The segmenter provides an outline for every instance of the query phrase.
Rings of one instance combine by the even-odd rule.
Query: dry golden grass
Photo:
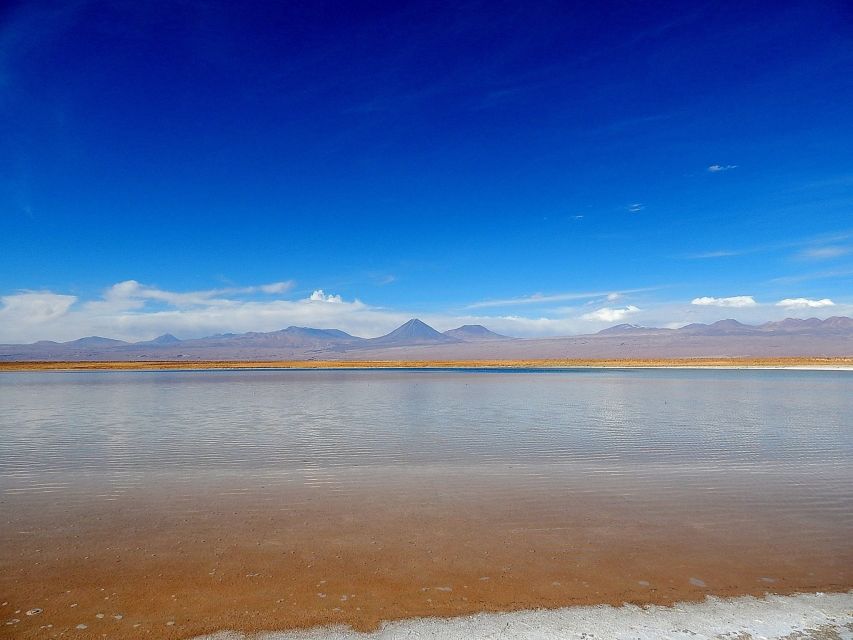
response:
[[[554,369],[565,368],[636,368],[653,367],[668,368],[691,367],[715,368],[814,367],[824,368],[853,367],[853,357],[791,357],[787,358],[689,358],[667,359],[534,359],[512,360],[408,360],[390,361],[354,360],[350,361],[330,360],[226,361],[38,361],[0,362],[0,371],[93,370],[194,370],[217,369],[348,369],[366,368],[370,369],[393,368],[411,369],[418,368],[538,368]]]

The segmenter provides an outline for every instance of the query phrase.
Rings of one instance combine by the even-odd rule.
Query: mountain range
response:
[[[853,333],[853,318],[837,316],[821,320],[817,318],[801,319],[790,318],[780,321],[767,322],[760,325],[748,325],[733,319],[720,320],[711,324],[693,323],[677,329],[657,328],[650,328],[629,324],[622,324],[602,330],[597,335],[636,335],[654,333],[673,333],[700,336],[751,335],[848,335]]]
[[[765,356],[853,356],[853,319],[845,316],[824,319],[789,319],[750,326],[729,318],[710,324],[695,323],[679,328],[651,328],[628,324],[615,325],[596,334],[550,338],[514,338],[498,334],[481,325],[465,325],[442,333],[418,319],[412,319],[385,335],[374,338],[362,338],[337,329],[322,329],[293,326],[270,332],[229,333],[183,340],[169,334],[134,343],[98,336],[89,336],[66,342],[41,341],[24,345],[0,345],[0,360],[201,360],[232,359],[238,360],[289,359],[507,359],[534,358],[641,358]]]

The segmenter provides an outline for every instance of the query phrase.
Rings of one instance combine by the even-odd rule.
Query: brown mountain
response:
[[[443,332],[444,335],[466,342],[488,341],[495,340],[508,340],[513,338],[496,333],[483,326],[484,325],[465,325]]]

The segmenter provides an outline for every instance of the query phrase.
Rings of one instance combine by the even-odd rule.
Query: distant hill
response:
[[[759,331],[805,335],[843,335],[853,332],[853,318],[839,316],[835,316],[822,320],[817,318],[801,319],[788,318],[782,321],[766,323],[758,327]]]
[[[760,335],[803,335],[824,336],[853,334],[853,319],[846,317],[831,317],[824,320],[816,318],[803,319],[789,318],[779,321],[768,322],[760,325],[748,325],[733,319],[721,320],[710,324],[698,323],[689,324],[677,329],[650,328],[631,324],[619,324],[600,331],[595,335],[636,335],[666,332],[672,332],[683,335],[700,336],[737,336]]]
[[[153,339],[146,341],[141,341],[133,344],[140,345],[173,345],[181,342],[178,338],[171,334],[167,333],[159,336]]]
[[[758,331],[757,327],[741,323],[733,319],[728,319],[715,322],[711,324],[696,323],[687,325],[677,330],[680,333],[684,334],[708,336],[743,335],[749,334]]]
[[[318,349],[338,347],[356,344],[365,340],[337,329],[319,329],[304,327],[291,326],[284,329],[271,332],[250,332],[242,334],[225,334],[192,340],[183,341],[184,345],[191,347],[221,346],[250,348],[260,348],[283,347],[294,349]]]
[[[512,338],[494,332],[481,325],[463,325],[463,326],[443,332],[444,335],[466,342],[498,340],[507,340]]]
[[[63,345],[74,347],[106,347],[130,344],[124,341],[97,336],[88,336],[79,339],[61,343]]]
[[[631,335],[655,333],[666,332],[673,331],[670,329],[656,328],[652,328],[631,324],[620,324],[599,331],[596,335]]]

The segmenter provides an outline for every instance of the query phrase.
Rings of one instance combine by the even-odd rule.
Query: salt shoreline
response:
[[[760,598],[747,596],[725,599],[709,596],[705,601],[697,603],[679,603],[670,607],[653,605],[642,607],[628,604],[618,607],[604,605],[570,607],[553,610],[536,610],[501,613],[487,613],[451,618],[423,618],[388,622],[374,632],[360,632],[344,627],[334,627],[247,634],[225,631],[198,637],[194,640],[390,640],[398,638],[445,640],[507,637],[534,640],[564,638],[622,640],[651,640],[656,638],[703,640],[726,638],[744,640],[751,638],[813,640],[835,638],[853,640],[853,590],[846,593],[820,593],[785,596],[770,595]]]
[[[490,371],[523,372],[527,370],[545,371],[600,370],[772,370],[799,371],[853,371],[853,365],[841,364],[833,365],[811,364],[796,365],[750,364],[635,364],[627,362],[611,362],[599,364],[575,363],[560,364],[523,362],[517,364],[465,363],[444,362],[430,363],[389,362],[380,364],[370,363],[331,363],[313,367],[308,361],[304,365],[254,362],[243,365],[238,363],[201,363],[197,366],[190,362],[162,364],[140,363],[97,363],[93,367],[84,362],[78,365],[56,366],[40,363],[35,366],[24,363],[0,363],[0,373],[113,371],[126,372],[142,371],[151,372],[262,371],[470,371],[479,370]]]

